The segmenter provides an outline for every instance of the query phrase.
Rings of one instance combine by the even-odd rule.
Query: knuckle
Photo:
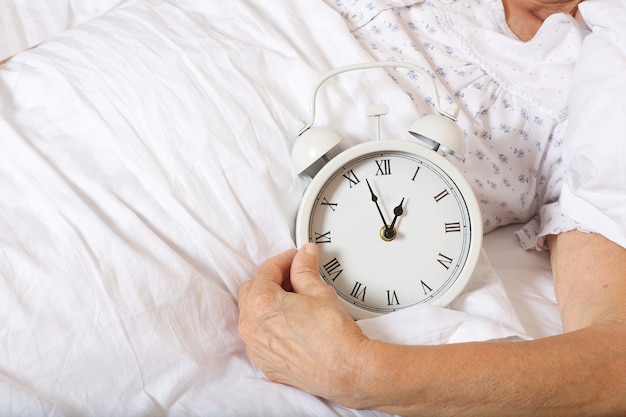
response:
[[[293,265],[292,268],[292,274],[299,275],[305,275],[319,277],[319,273],[316,266],[300,264],[298,265]]]
[[[245,299],[250,290],[250,289],[252,285],[252,281],[246,281],[239,287],[238,294],[240,300]]]
[[[324,285],[320,286],[320,294],[327,298],[336,298],[337,296],[335,289],[329,285]]]

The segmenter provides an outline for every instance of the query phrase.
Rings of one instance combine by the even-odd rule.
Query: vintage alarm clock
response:
[[[462,292],[475,268],[482,244],[482,219],[475,195],[462,174],[442,153],[463,159],[465,147],[463,135],[456,122],[458,107],[453,106],[446,113],[440,109],[435,83],[423,69],[407,62],[375,62],[341,67],[324,75],[312,92],[310,121],[300,131],[293,150],[293,161],[297,170],[302,172],[317,164],[325,163],[313,177],[301,200],[296,221],[296,243],[299,247],[307,242],[317,243],[320,255],[319,271],[322,279],[334,288],[347,311],[355,319],[369,318],[421,303],[446,306]],[[330,159],[329,155],[342,138],[332,127],[314,127],[316,95],[322,84],[330,78],[344,72],[382,67],[402,67],[415,71],[430,83],[438,115],[428,115],[413,123],[408,132],[421,143],[399,140],[379,140],[360,143],[347,149]]]

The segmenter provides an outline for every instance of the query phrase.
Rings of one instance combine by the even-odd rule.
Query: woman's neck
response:
[[[512,32],[516,34],[520,40],[525,41],[532,39],[548,16],[557,13],[568,13],[581,21],[578,11],[578,5],[583,0],[503,0],[506,18],[507,23]]]

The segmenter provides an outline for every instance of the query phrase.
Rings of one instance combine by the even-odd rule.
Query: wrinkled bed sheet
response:
[[[0,62],[23,50],[33,47],[49,37],[60,33],[91,18],[96,17],[120,4],[123,0],[18,0],[5,0],[0,3]]]
[[[16,55],[0,68],[0,390],[0,415],[49,416],[375,416],[383,413],[345,409],[298,390],[269,382],[248,360],[237,332],[237,289],[265,258],[293,246],[293,225],[299,199],[308,182],[291,169],[290,152],[296,131],[292,120],[307,117],[309,91],[323,73],[338,66],[369,60],[337,16],[320,2],[294,2],[290,0],[218,2],[137,0],[124,2],[68,2],[50,32],[16,38],[2,45],[5,56]],[[522,252],[510,226],[487,235],[480,263],[466,292],[447,309],[422,306],[359,323],[370,336],[400,343],[452,343],[472,340],[525,339],[549,336],[561,331],[546,253]],[[383,125],[383,136],[403,138],[413,116],[410,101],[382,70],[330,83],[320,102],[318,122],[332,124],[351,138],[371,139],[373,130],[360,109],[371,103],[393,103],[394,122]],[[93,11],[80,19],[67,12],[67,5]],[[19,26],[37,25],[39,17]],[[17,51],[41,43],[35,49]]]

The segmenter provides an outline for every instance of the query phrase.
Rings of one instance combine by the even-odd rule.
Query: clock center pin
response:
[[[388,242],[393,241],[396,237],[397,236],[396,229],[395,227],[391,228],[391,227],[388,228],[384,226],[380,228],[380,236],[384,241]]]

